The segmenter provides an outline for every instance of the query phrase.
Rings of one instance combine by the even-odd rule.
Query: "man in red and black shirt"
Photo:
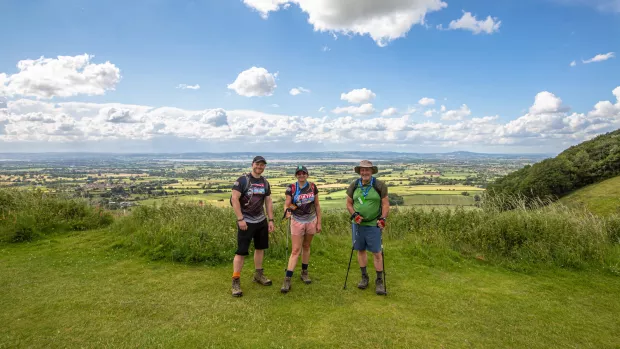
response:
[[[253,161],[251,173],[238,178],[233,187],[231,201],[237,220],[238,229],[237,236],[238,247],[234,257],[233,268],[232,295],[236,297],[242,296],[242,291],[240,287],[240,276],[245,256],[249,255],[250,242],[254,240],[254,258],[255,268],[254,281],[266,286],[272,285],[272,281],[263,274],[262,264],[265,250],[269,247],[269,233],[274,232],[273,212],[270,186],[266,178],[262,176],[267,163],[263,156],[256,156]],[[266,207],[268,219],[265,215],[264,208]]]

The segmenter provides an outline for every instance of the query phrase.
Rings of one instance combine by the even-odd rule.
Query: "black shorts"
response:
[[[249,255],[250,242],[254,239],[254,248],[257,250],[261,250],[268,249],[269,242],[268,240],[269,236],[267,219],[266,219],[258,223],[247,223],[248,229],[244,231],[238,228],[237,238],[238,246],[237,250],[234,254],[245,256]]]

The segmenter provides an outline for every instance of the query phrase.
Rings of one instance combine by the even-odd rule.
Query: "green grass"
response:
[[[359,269],[353,261],[348,290],[342,290],[349,255],[348,238],[331,236],[328,231],[314,240],[310,268],[313,285],[302,285],[296,271],[291,292],[285,295],[278,293],[283,277],[283,258],[276,258],[268,250],[264,269],[275,285],[265,288],[250,282],[252,263],[248,258],[242,276],[243,298],[230,297],[231,265],[213,266],[148,261],[116,247],[117,234],[102,230],[75,233],[26,244],[0,245],[0,273],[2,279],[0,348],[124,348],[147,347],[178,348],[228,348],[259,347],[341,348],[363,347],[386,348],[618,348],[617,334],[620,330],[620,299],[620,278],[603,273],[569,271],[550,268],[527,274],[513,272],[443,250],[422,246],[413,249],[396,241],[385,242],[388,297],[377,297],[372,290],[358,291]]]
[[[583,207],[595,214],[604,216],[612,214],[620,214],[620,176],[605,180],[599,183],[587,186],[576,191],[560,199],[559,202],[565,205],[575,207]]]

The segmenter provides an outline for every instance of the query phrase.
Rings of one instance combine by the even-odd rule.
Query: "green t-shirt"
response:
[[[378,193],[370,183],[366,185],[356,187],[358,180],[357,178],[349,187],[347,191],[348,196],[353,199],[353,206],[355,211],[359,212],[364,219],[360,225],[365,226],[376,226],[378,218],[381,212],[381,199],[387,197],[388,193],[387,185],[383,182],[375,178],[375,186],[379,191]],[[363,193],[368,189],[368,193],[364,199]]]

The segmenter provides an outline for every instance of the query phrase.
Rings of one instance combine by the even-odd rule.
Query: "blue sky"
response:
[[[320,0],[311,5],[298,0],[263,17],[257,8],[285,0],[233,0],[193,1],[151,0],[93,2],[82,0],[0,1],[0,13],[8,14],[0,24],[0,32],[4,33],[0,55],[0,72],[9,78],[0,89],[8,103],[0,123],[0,151],[36,151],[79,148],[96,151],[101,142],[120,144],[160,144],[163,136],[185,151],[245,150],[246,136],[266,139],[255,143],[258,149],[276,150],[293,140],[294,148],[355,149],[359,143],[397,151],[439,151],[466,150],[496,152],[553,152],[620,126],[620,105],[612,92],[620,85],[620,61],[615,57],[620,45],[620,0],[443,1],[448,7],[426,13],[424,25],[417,23],[404,30],[406,35],[380,45],[367,34],[343,34],[342,30],[316,31],[316,26],[352,28],[351,24],[379,18],[386,13],[406,13],[408,7],[419,10],[440,0],[393,0],[367,6],[351,0],[335,0],[338,18],[328,18]],[[92,94],[87,77],[83,88],[43,98],[18,80],[18,61],[92,54],[88,64],[97,65],[108,62],[120,71],[120,77],[101,90]],[[190,134],[178,126],[195,111],[212,112],[219,108],[225,113],[229,134],[223,138]],[[271,75],[277,73],[271,95],[248,97],[228,88],[240,73],[253,67],[263,68]],[[448,30],[451,21],[459,20],[466,11],[481,21],[490,16],[499,29],[489,33],[476,34],[468,29]],[[92,132],[102,113],[110,115],[110,103],[132,115],[132,122],[115,122],[103,132]],[[140,114],[131,106],[173,107],[185,110],[189,115]],[[341,94],[363,88],[373,91],[375,98],[358,103],[341,100]],[[323,134],[306,134],[310,124],[284,130],[281,123],[295,124],[293,117],[313,119],[311,127],[323,126]],[[88,103],[93,115],[73,115],[56,103]],[[359,106],[370,102],[376,113],[333,113],[334,108]],[[347,120],[338,120],[348,117],[367,123],[362,128],[377,135],[358,138]],[[37,125],[41,118],[25,117],[23,103],[38,104],[27,111],[48,113],[52,121]],[[464,103],[470,113],[455,120],[442,120],[442,113],[462,108]],[[538,93],[552,93],[539,103],[553,106],[536,113],[529,112]],[[485,131],[466,123],[485,117],[496,117]],[[206,134],[222,134],[217,128],[224,125],[200,119]],[[406,117],[399,129],[386,127],[391,118]],[[288,91],[299,86],[311,91],[293,97]],[[266,125],[261,128],[235,128],[242,122]],[[600,101],[608,101],[612,107],[599,111],[594,106]],[[609,58],[588,64],[582,63],[600,54]],[[423,97],[435,99],[435,105],[418,105]],[[178,84],[199,85],[199,89],[177,89]],[[39,77],[29,74],[27,81],[35,87]],[[382,110],[396,108],[394,115],[381,116]],[[433,139],[421,137],[439,126]],[[320,139],[320,147],[311,140],[298,141],[299,137]],[[569,118],[575,113],[583,117],[582,123]],[[309,17],[319,18],[319,24],[309,24]],[[466,122],[456,136],[458,122]],[[44,74],[46,83],[54,75]],[[279,127],[278,132],[270,132],[270,127]]]

